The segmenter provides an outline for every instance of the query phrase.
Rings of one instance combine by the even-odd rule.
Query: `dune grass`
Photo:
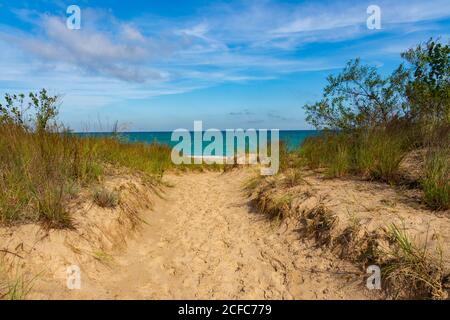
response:
[[[350,168],[350,156],[348,147],[346,144],[338,143],[335,147],[333,160],[329,162],[329,165],[325,173],[330,177],[340,177],[345,175],[349,172]]]
[[[402,180],[399,171],[400,163],[407,154],[416,147],[417,140],[412,129],[388,130],[382,129],[361,132],[343,133],[325,133],[320,136],[308,138],[304,141],[299,150],[302,163],[313,169],[322,168],[327,176],[331,178],[349,175],[355,175],[374,180],[383,181],[393,184]],[[424,165],[423,176],[420,183],[423,193],[423,200],[431,209],[440,210],[446,210],[450,208],[450,152],[448,136],[442,135],[434,142],[430,142],[430,138],[425,139],[419,145],[428,150]]]
[[[270,219],[281,220],[285,218],[289,213],[292,200],[292,196],[287,194],[277,195],[272,195],[264,194],[258,197],[257,196],[256,206],[258,211],[266,215]]]
[[[96,149],[98,157],[101,161],[120,166],[147,174],[157,179],[160,179],[165,171],[173,166],[170,157],[171,148],[166,145],[155,143],[150,144],[142,143],[126,143],[112,137],[113,138],[91,138],[89,139]]]
[[[292,168],[285,170],[283,183],[286,187],[291,188],[300,185],[304,184],[308,184],[308,182],[304,179],[303,172],[298,169]]]
[[[323,169],[325,174],[330,178],[341,177],[348,175],[356,175],[367,179],[387,182],[394,185],[402,180],[399,172],[399,168],[402,161],[407,154],[419,146],[428,150],[423,169],[423,177],[419,184],[423,191],[423,201],[433,210],[446,210],[450,208],[450,175],[449,126],[441,126],[434,131],[441,133],[418,137],[416,132],[422,132],[419,126],[410,126],[412,127],[388,128],[335,133],[326,132],[319,136],[306,139],[300,147],[298,153],[301,158],[301,163],[313,169]]]
[[[48,227],[61,228],[71,226],[71,218],[67,208],[68,201],[73,198],[80,186],[86,185],[98,180],[109,164],[140,172],[148,176],[151,181],[155,182],[159,181],[164,171],[171,165],[169,148],[163,145],[153,144],[148,145],[123,143],[114,138],[81,138],[69,133],[48,130],[32,131],[15,124],[1,124],[0,129],[0,186],[2,190],[0,194],[0,223],[9,224],[37,221],[42,222]]]
[[[331,244],[333,239],[331,234],[336,225],[338,220],[337,216],[332,213],[326,206],[321,203],[306,212],[302,215],[301,222],[304,227],[304,231],[307,236],[314,238],[317,243],[322,246],[327,246]]]
[[[382,275],[390,293],[395,297],[421,298],[426,297],[437,299],[444,297],[443,281],[445,276],[442,255],[439,251],[437,255],[432,255],[427,249],[426,244],[422,247],[417,246],[409,237],[405,230],[393,224],[387,227],[386,232],[391,244],[390,248],[387,252],[383,252],[382,261]]]
[[[395,181],[401,161],[407,154],[411,147],[410,139],[408,139],[408,132],[403,130],[389,132],[388,130],[373,130],[358,137],[354,151],[354,158],[353,162],[354,168],[354,172],[375,180],[381,180],[389,182]]]
[[[401,161],[410,149],[411,143],[407,132],[398,131],[383,129],[373,129],[375,130],[346,133],[341,132],[337,133],[328,132],[323,135],[306,139],[300,148],[300,154],[303,159],[305,164],[314,169],[319,168],[325,168],[326,174],[330,177],[341,177],[350,174],[357,174],[371,179],[391,182],[395,180],[397,171]]]
[[[426,157],[425,166],[425,173],[421,183],[424,194],[424,200],[427,205],[434,209],[441,210],[446,210],[450,208],[450,154],[448,146],[444,148],[430,149]]]

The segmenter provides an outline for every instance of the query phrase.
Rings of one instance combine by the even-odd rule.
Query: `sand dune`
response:
[[[362,297],[357,291],[358,283],[344,289],[346,282],[332,272],[340,272],[339,266],[329,266],[333,262],[317,256],[315,252],[293,240],[294,234],[282,234],[256,214],[252,213],[241,191],[243,175],[239,172],[227,174],[213,173],[190,174],[168,178],[176,186],[166,194],[167,201],[161,201],[156,205],[151,221],[140,238],[131,244],[128,253],[119,259],[119,272],[110,289],[113,298],[170,298],[257,299],[272,298],[276,299]]]
[[[181,175],[170,175],[165,179],[172,185],[154,205],[152,210],[143,216],[147,223],[143,225],[137,236],[129,242],[126,249],[112,255],[111,260],[94,267],[82,266],[82,290],[67,290],[63,279],[57,277],[39,280],[34,287],[30,298],[90,299],[94,298],[117,299],[201,299],[329,299],[333,298],[362,299],[369,297],[360,271],[299,239],[296,231],[286,225],[270,223],[257,213],[253,212],[241,189],[247,173],[241,169],[228,173],[209,172],[203,173],[189,173]]]

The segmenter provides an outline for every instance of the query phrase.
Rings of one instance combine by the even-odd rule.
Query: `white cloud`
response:
[[[134,42],[138,42],[142,43],[145,42],[145,39],[141,32],[134,27],[131,26],[127,24],[123,24],[121,27],[122,38],[126,40]]]
[[[15,14],[25,22],[32,25],[31,32],[0,24],[0,56],[4,62],[0,81],[47,84],[61,87],[60,79],[71,79],[70,85],[85,91],[91,86],[97,90],[106,90],[111,95],[128,94],[132,97],[142,98],[156,95],[178,93],[223,83],[274,79],[285,74],[294,72],[333,69],[342,65],[344,57],[337,52],[327,51],[318,56],[307,50],[308,44],[331,43],[372,36],[365,26],[367,4],[347,1],[335,1],[324,4],[313,2],[280,4],[268,1],[247,1],[215,4],[197,11],[196,15],[180,18],[168,18],[143,15],[128,21],[121,21],[105,10],[83,9],[82,30],[68,30],[64,18],[21,9],[15,10]],[[411,0],[407,1],[378,1],[382,11],[382,32],[403,33],[420,31],[425,26],[418,26],[414,22],[438,19],[450,16],[450,0],[421,1]],[[395,43],[386,42],[373,52],[383,52],[383,47],[396,51]],[[18,46],[14,52],[11,44]],[[35,69],[30,75],[30,66]],[[365,53],[358,50],[357,55]]]

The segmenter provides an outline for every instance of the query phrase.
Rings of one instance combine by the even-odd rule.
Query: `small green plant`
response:
[[[103,208],[115,208],[119,203],[119,197],[118,193],[114,191],[110,191],[103,187],[95,190],[94,189],[93,196],[94,202],[99,206]]]
[[[35,278],[31,279],[27,279],[24,275],[18,274],[12,278],[6,275],[2,267],[0,265],[0,300],[21,300],[25,299],[32,289],[33,283]]]
[[[5,299],[10,300],[21,300],[25,299],[27,295],[28,295],[32,288],[32,286],[26,281],[25,281],[22,277],[17,279],[8,285],[8,287],[7,291],[5,295]]]

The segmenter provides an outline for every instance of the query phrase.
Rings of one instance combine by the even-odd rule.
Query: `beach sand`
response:
[[[132,230],[126,219],[103,232],[101,237],[82,243],[76,239],[88,235],[84,229],[70,235],[65,231],[51,232],[42,240],[37,239],[38,231],[30,232],[30,226],[17,227],[15,239],[21,234],[22,247],[33,250],[16,250],[23,258],[19,260],[22,270],[42,271],[34,281],[32,290],[28,298],[37,299],[269,299],[361,299],[376,298],[375,294],[365,289],[364,274],[351,264],[338,259],[307,241],[299,239],[298,231],[282,223],[271,223],[252,209],[241,187],[249,174],[248,170],[235,170],[227,173],[211,172],[178,174],[170,174],[164,179],[172,186],[163,191],[162,198],[154,196],[152,210],[141,208],[139,215],[145,221],[132,236],[119,238],[122,245],[120,250],[113,245],[101,246],[103,254],[91,254],[96,246],[108,239],[120,229]],[[79,264],[81,269],[81,290],[70,290],[66,287],[65,268],[72,264]],[[100,208],[90,207],[85,217],[100,213]],[[106,217],[104,211],[101,219],[96,220],[98,234]],[[10,242],[8,249],[17,249],[17,243]],[[6,235],[4,227],[0,233]]]

